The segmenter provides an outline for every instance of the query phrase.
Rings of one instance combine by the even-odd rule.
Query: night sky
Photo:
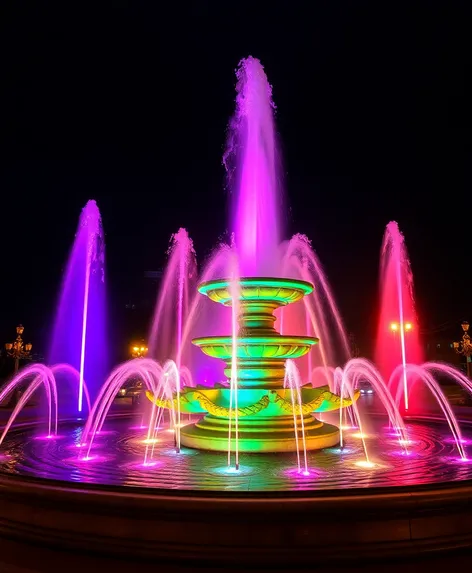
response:
[[[110,299],[122,302],[146,270],[162,268],[170,235],[184,225],[193,238],[201,261],[226,230],[228,199],[222,162],[226,125],[234,107],[235,69],[240,59],[251,54],[261,60],[272,84],[283,151],[289,209],[285,216],[289,232],[307,233],[324,264],[349,329],[362,341],[370,339],[376,313],[379,250],[385,225],[395,218],[405,235],[415,275],[418,310],[423,330],[472,317],[470,246],[471,101],[470,2],[363,2],[253,1],[202,1],[159,4],[155,2],[17,3],[2,6],[1,157],[0,187],[1,197],[0,236],[2,246],[0,335],[13,337],[15,324],[22,321],[36,347],[45,345],[61,274],[83,205],[92,197],[99,203],[106,233]]]

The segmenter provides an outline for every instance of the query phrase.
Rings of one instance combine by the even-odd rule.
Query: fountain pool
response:
[[[160,432],[153,460],[146,465],[142,462],[146,445],[146,429],[134,426],[132,417],[123,416],[109,420],[103,435],[98,436],[95,451],[88,461],[79,459],[77,451],[82,425],[76,422],[63,423],[56,439],[42,439],[27,427],[21,427],[11,433],[4,443],[0,465],[2,473],[89,484],[210,492],[214,491],[237,492],[282,492],[307,491],[313,492],[337,489],[360,489],[384,487],[398,487],[459,481],[472,478],[472,462],[462,462],[447,429],[441,421],[413,421],[406,423],[411,442],[410,452],[405,453],[383,417],[373,416],[366,439],[373,443],[369,452],[373,467],[364,466],[364,454],[358,428],[346,431],[344,447],[335,446],[308,455],[308,471],[300,474],[295,466],[293,454],[241,454],[239,470],[227,465],[225,457],[218,453],[182,447],[180,454],[176,454],[173,431],[166,423]],[[463,440],[472,443],[472,427],[466,425]]]

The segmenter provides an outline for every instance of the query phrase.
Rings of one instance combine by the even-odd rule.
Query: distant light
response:
[[[391,331],[395,332],[398,331],[399,327],[398,323],[394,322],[393,321],[390,325],[390,327]]]
[[[408,322],[406,323],[405,324],[405,330],[408,331],[412,330],[413,326],[412,323]]]

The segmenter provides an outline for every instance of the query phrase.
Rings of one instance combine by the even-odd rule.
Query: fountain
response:
[[[92,398],[96,396],[107,372],[105,298],[104,239],[100,213],[96,202],[92,200],[85,205],[80,217],[75,239],[66,268],[58,305],[49,354],[49,363],[69,363],[79,371],[79,389],[78,396],[68,400],[66,405],[70,413],[83,411],[84,401],[84,383],[85,379]]]
[[[223,159],[229,171],[233,194],[233,224],[237,273],[233,269],[233,277],[242,272],[247,276],[234,280],[218,279],[200,284],[198,291],[213,301],[234,308],[233,335],[195,338],[192,342],[209,356],[223,359],[226,364],[225,374],[232,383],[227,388],[191,389],[182,393],[176,402],[179,412],[208,415],[181,430],[182,445],[208,450],[225,451],[234,448],[242,452],[296,451],[302,442],[305,449],[320,449],[338,444],[339,432],[335,426],[317,420],[311,413],[330,411],[340,408],[340,397],[332,394],[327,387],[304,387],[300,390],[302,401],[296,407],[304,413],[294,429],[292,389],[283,387],[285,359],[305,356],[318,341],[316,337],[280,334],[274,329],[275,310],[300,301],[313,292],[313,285],[306,281],[285,278],[284,273],[301,259],[304,265],[295,268],[307,278],[311,252],[306,242],[296,236],[285,249],[285,256],[280,257],[281,227],[279,214],[280,188],[273,111],[272,91],[260,62],[250,57],[242,62],[237,72],[236,112],[231,122],[227,150]],[[158,401],[158,406],[174,408],[174,399],[169,403]],[[276,272],[278,278],[268,278],[260,275],[267,272]],[[178,367],[181,360],[181,335],[177,357]],[[236,282],[238,291],[237,298],[232,293],[232,286]],[[182,314],[179,306],[177,317],[178,324]],[[235,421],[233,438],[231,432],[233,417]],[[345,399],[344,404],[347,408],[352,401]],[[303,433],[303,441],[298,440],[298,433]],[[188,261],[187,253],[180,260]]]
[[[384,378],[388,379],[398,364],[403,364],[403,373],[402,377],[404,405],[406,412],[411,406],[411,395],[406,368],[406,364],[421,364],[424,358],[420,340],[414,293],[413,276],[404,237],[400,231],[397,223],[392,221],[386,227],[381,250],[380,273],[381,305],[379,316],[375,355],[375,361]],[[419,396],[415,396],[412,404],[416,407],[421,407]]]
[[[84,209],[64,281],[51,349],[52,367],[33,365],[22,371],[0,391],[0,401],[20,385],[25,391],[0,432],[0,569],[5,556],[3,537],[16,540],[25,549],[17,553],[25,571],[46,572],[54,565],[39,551],[45,543],[61,552],[62,568],[92,567],[97,553],[116,570],[131,570],[139,559],[141,572],[170,560],[191,567],[284,568],[341,562],[351,571],[352,559],[383,560],[472,545],[472,523],[466,502],[471,495],[472,469],[469,454],[472,432],[470,420],[449,406],[439,383],[445,376],[472,394],[472,382],[453,366],[423,362],[411,346],[410,330],[417,332],[406,250],[396,224],[390,224],[384,252],[389,261],[379,329],[378,364],[350,356],[349,343],[331,287],[309,240],[300,234],[284,242],[280,207],[282,199],[271,90],[259,60],[242,60],[238,73],[236,113],[231,123],[224,162],[228,170],[233,209],[231,244],[220,244],[201,271],[198,289],[195,253],[187,232],[181,228],[172,238],[168,265],[150,331],[150,357],[135,358],[102,375],[105,359],[100,341],[104,330],[103,270],[103,240],[98,206],[90,201]],[[437,406],[436,416],[412,416],[407,399],[422,387]],[[27,415],[28,400],[43,389],[48,413],[47,424],[38,424]],[[133,408],[115,400],[129,379],[139,383],[146,398]],[[224,362],[224,376],[208,380],[193,363],[192,351],[214,363]],[[386,362],[385,327],[395,321],[400,340],[394,362]],[[74,409],[60,406],[66,384],[73,390]],[[366,382],[374,394],[359,392]],[[22,563],[29,554],[35,556],[33,564]]]
[[[292,359],[305,355],[318,341],[315,337],[278,335],[273,325],[275,320],[273,312],[278,307],[299,301],[314,289],[310,283],[295,280],[268,278],[242,278],[238,280],[239,292],[239,327],[236,342],[237,377],[236,388],[238,406],[234,413],[229,406],[233,392],[231,388],[189,388],[180,395],[180,411],[195,414],[210,413],[195,424],[186,426],[181,432],[182,442],[186,446],[208,450],[227,451],[230,419],[237,416],[239,420],[238,434],[233,437],[241,452],[262,452],[295,451],[298,447],[298,434],[302,432],[304,447],[309,450],[329,447],[339,443],[339,432],[335,426],[321,422],[312,416],[312,412],[325,412],[339,409],[341,405],[340,397],[330,392],[328,386],[314,388],[305,386],[301,389],[302,403],[294,407],[292,390],[283,386],[286,359]],[[192,342],[208,355],[225,360],[226,364],[225,374],[231,379],[234,358],[232,336],[196,338]],[[227,306],[232,304],[231,281],[217,280],[201,284],[198,290],[213,301]],[[294,431],[293,412],[303,413]],[[158,401],[157,406],[171,408],[168,402]],[[346,408],[352,404],[350,399],[344,399],[343,404]]]

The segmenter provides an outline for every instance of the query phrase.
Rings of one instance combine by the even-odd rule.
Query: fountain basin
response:
[[[273,303],[277,306],[282,306],[299,301],[305,296],[311,293],[314,287],[311,283],[299,280],[283,278],[253,277],[241,278],[237,280],[238,286],[238,298],[242,301],[250,302],[253,301],[269,301]],[[223,279],[201,283],[198,288],[199,292],[209,297],[212,301],[227,305],[231,305],[233,296],[231,287],[232,283],[229,279]]]
[[[329,391],[328,386],[314,388],[310,386],[300,388],[300,404],[296,391],[287,388],[271,389],[262,388],[242,389],[237,390],[237,411],[229,388],[185,388],[173,401],[157,399],[148,391],[145,395],[160,408],[177,410],[177,400],[179,399],[181,413],[208,413],[205,417],[193,424],[186,425],[180,432],[182,444],[188,447],[212,451],[227,451],[236,448],[243,452],[281,452],[323,449],[336,445],[339,441],[339,430],[335,425],[323,423],[311,414],[317,412],[327,412],[350,406],[353,400],[343,399]],[[360,393],[358,390],[354,396],[355,401],[359,398]],[[238,422],[238,428],[236,432],[236,417]]]

